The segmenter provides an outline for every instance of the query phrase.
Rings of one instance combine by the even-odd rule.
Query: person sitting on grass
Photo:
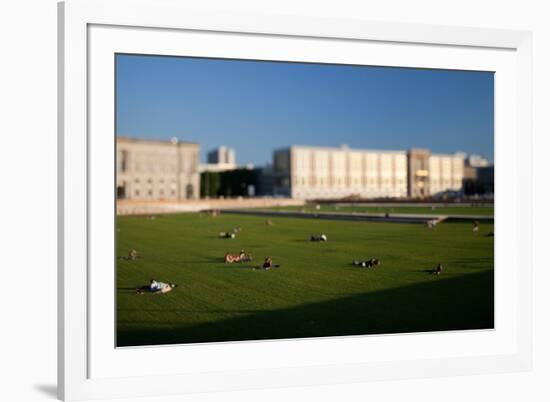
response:
[[[248,253],[245,252],[244,249],[241,249],[239,256],[240,261],[238,262],[249,262],[253,261],[253,259],[252,254]]]
[[[174,288],[178,286],[173,283],[166,283],[158,281],[151,279],[149,285],[140,287],[136,289],[136,293],[141,295],[147,292],[150,293],[157,294],[162,293],[166,293],[170,292]]]
[[[273,264],[273,260],[272,257],[267,257],[264,259],[264,263],[260,266],[256,266],[252,268],[255,269],[259,269],[268,270],[272,268],[278,268],[281,266],[279,265]]]
[[[355,260],[353,261],[353,265],[368,268],[373,268],[380,264],[380,262],[378,259],[372,258],[371,259],[365,260]]]
[[[136,250],[135,249],[131,249],[129,252],[127,259],[130,260],[135,260],[137,258],[138,254]]]
[[[132,261],[137,259],[138,257],[138,253],[135,249],[131,249],[128,253],[128,255],[126,256],[122,256],[118,257],[119,259],[124,260]]]
[[[432,271],[432,274],[436,275],[440,275],[442,273],[443,267],[441,263],[439,263],[435,269],[435,270]]]
[[[273,267],[273,264],[272,257],[266,257],[263,264],[263,269],[269,269]]]

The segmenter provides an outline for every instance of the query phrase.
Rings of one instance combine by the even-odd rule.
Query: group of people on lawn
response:
[[[151,279],[149,284],[136,289],[136,293],[141,294],[147,293],[162,294],[170,292],[174,288],[178,286],[173,283],[166,283]],[[236,254],[225,253],[224,262],[229,263],[252,261],[252,256],[243,250]],[[353,261],[353,265],[369,268],[373,268],[381,263],[378,259],[371,259],[367,260],[357,260]],[[259,266],[255,266],[254,269],[262,269],[267,270],[280,267],[280,265],[274,264],[271,256],[267,256],[264,260],[263,264]],[[313,235],[310,238],[311,241],[327,241],[327,238],[325,234]],[[126,259],[129,260],[135,260],[138,256],[136,249],[131,249]],[[436,268],[431,273],[438,275],[442,273],[443,268],[442,264],[438,264]],[[480,225],[478,221],[473,222],[473,232],[475,233],[479,232]],[[429,221],[433,225],[428,225],[428,227],[433,228],[436,223]]]

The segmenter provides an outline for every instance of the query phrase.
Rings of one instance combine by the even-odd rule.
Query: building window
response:
[[[126,172],[127,168],[128,160],[127,162],[128,156],[128,152],[125,150],[123,150],[118,152],[117,159],[117,171],[120,172]]]
[[[135,196],[139,196],[140,194],[140,192],[137,188],[135,191]]]
[[[124,184],[117,186],[117,197],[118,199],[122,199],[126,198],[126,187],[125,182]]]
[[[194,192],[193,186],[190,184],[189,183],[186,187],[186,198],[189,199],[193,198]]]

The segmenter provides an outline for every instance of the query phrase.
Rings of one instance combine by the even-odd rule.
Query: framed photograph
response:
[[[172,394],[530,370],[531,364],[531,193],[531,36],[530,32],[268,15],[247,15],[184,9],[179,1],[70,0],[59,4],[59,396],[65,400],[168,395]]]

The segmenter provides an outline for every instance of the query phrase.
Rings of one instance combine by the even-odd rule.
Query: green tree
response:
[[[203,172],[201,174],[200,181],[201,197],[218,197],[220,190],[220,173],[216,172]]]

